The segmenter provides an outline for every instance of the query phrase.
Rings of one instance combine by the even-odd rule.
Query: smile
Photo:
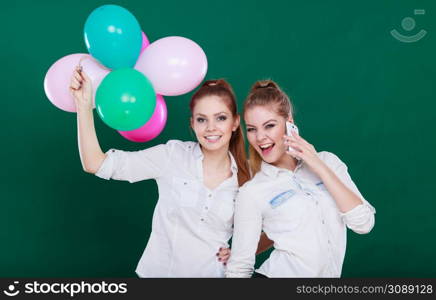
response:
[[[208,142],[213,143],[217,142],[221,137],[220,135],[209,135],[211,136],[206,136],[204,137]]]
[[[275,145],[274,143],[269,143],[267,144],[259,145],[260,150],[261,148],[262,155],[268,155],[271,151]]]

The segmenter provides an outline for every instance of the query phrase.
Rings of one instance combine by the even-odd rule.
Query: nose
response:
[[[256,139],[257,143],[260,143],[266,140],[266,136],[267,137],[264,131],[260,130],[259,129],[256,133]]]
[[[215,122],[213,121],[208,121],[206,127],[206,131],[213,131],[215,128]]]

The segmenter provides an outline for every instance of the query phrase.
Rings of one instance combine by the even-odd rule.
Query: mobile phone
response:
[[[286,121],[286,135],[291,136],[292,136],[291,132],[296,132],[298,135],[299,133],[298,127],[294,124],[288,121]],[[288,149],[288,151],[294,151],[294,149],[293,148],[289,146]]]

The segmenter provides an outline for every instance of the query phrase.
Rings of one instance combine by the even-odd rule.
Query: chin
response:
[[[269,164],[273,164],[278,160],[270,157],[268,158],[263,158],[263,162],[264,161]]]
[[[262,160],[269,164],[275,165],[274,164],[278,163],[283,154],[277,153],[271,153],[270,155],[264,156],[260,153],[259,153],[262,158]]]
[[[213,143],[209,143],[208,141],[202,140],[200,143],[203,148],[209,151],[214,151],[219,150],[227,146],[229,145],[224,142],[220,142],[215,144]]]

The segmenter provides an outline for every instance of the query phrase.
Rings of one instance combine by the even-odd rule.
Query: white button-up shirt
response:
[[[345,213],[341,213],[337,207],[336,203],[318,176],[310,170],[306,164],[300,162],[294,171],[278,168],[262,161],[261,171],[257,173],[253,179],[240,188],[236,202],[234,232],[232,244],[232,251],[226,272],[226,277],[247,277],[251,276],[255,262],[255,254],[262,229],[274,243],[274,249],[269,257],[256,272],[260,273],[268,277],[340,277],[346,248],[346,227],[358,233],[368,233],[374,225],[374,216],[375,210],[362,196],[348,174],[346,165],[334,154],[327,152],[319,152],[319,156],[331,169],[338,176],[342,182],[362,199],[363,203]]]
[[[96,175],[106,179],[126,180],[132,183],[142,180],[155,179],[158,185],[159,197],[153,216],[152,225],[152,231],[147,245],[137,266],[136,271],[139,277],[224,277],[224,265],[217,260],[216,254],[220,247],[229,247],[228,242],[232,234],[235,197],[238,189],[237,170],[236,162],[230,152],[232,176],[221,183],[217,188],[210,190],[203,184],[202,153],[199,143],[172,140],[164,144],[140,151],[134,152],[121,151],[112,149],[107,152],[107,156]]]

